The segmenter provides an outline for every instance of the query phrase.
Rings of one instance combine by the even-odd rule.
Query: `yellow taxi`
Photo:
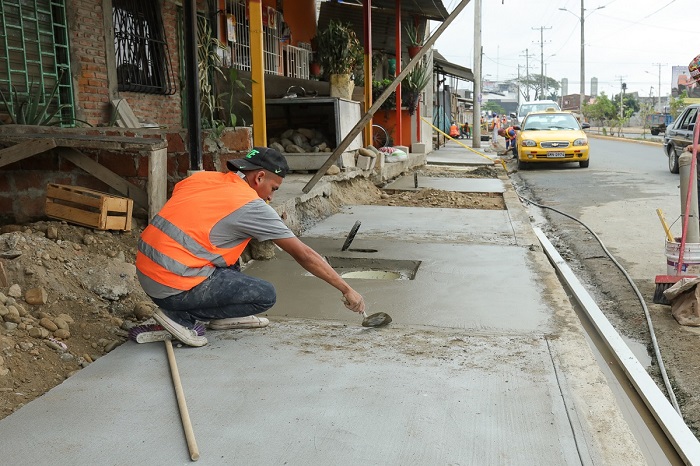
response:
[[[529,113],[522,123],[516,139],[516,146],[519,169],[526,169],[533,163],[556,163],[577,162],[581,168],[589,167],[589,150],[588,139],[583,129],[591,127],[588,123],[580,124],[576,117],[570,112],[548,108],[544,111]]]

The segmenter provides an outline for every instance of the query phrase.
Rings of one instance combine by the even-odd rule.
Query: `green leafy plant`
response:
[[[420,34],[419,28],[415,24],[413,21],[409,21],[404,27],[405,33],[410,46],[423,46],[423,38]]]
[[[384,91],[393,81],[392,79],[386,79],[379,81],[375,80],[372,84],[372,98],[375,102],[378,98]],[[388,98],[384,101],[380,107],[380,109],[385,110],[391,110],[396,108],[396,93],[392,92]]]
[[[427,61],[424,59],[418,62],[414,68],[406,76],[401,83],[402,97],[402,103],[407,108],[410,115],[414,115],[422,90],[431,82],[432,70],[428,65]]]
[[[221,69],[222,61],[218,51],[225,48],[224,44],[212,35],[212,31],[208,21],[198,17],[198,76],[200,92],[200,109],[203,126],[209,128],[214,128],[217,124],[216,118],[218,106],[213,84],[216,74],[224,75]]]
[[[222,106],[224,111],[228,111],[228,117],[224,119],[227,125],[234,127],[238,125],[240,120],[243,126],[247,126],[245,118],[233,112],[236,104],[244,105],[252,114],[252,109],[250,105],[240,97],[252,98],[251,93],[247,89],[245,81],[253,83],[252,80],[240,77],[237,69],[229,68],[227,81],[229,86],[229,91],[219,94],[218,98],[227,100],[227,106]]]
[[[62,75],[61,73],[48,94],[38,84],[33,81],[30,84],[26,94],[20,93],[15,87],[11,85],[9,99],[0,89],[0,97],[10,118],[12,123],[22,125],[51,125],[60,123],[58,116],[62,110],[69,106],[66,104],[56,105],[53,109],[54,99],[59,88]]]
[[[318,33],[316,40],[318,47],[319,58],[325,74],[351,74],[355,71],[363,52],[356,34],[351,28],[349,24],[345,25],[342,22],[331,20],[326,28]]]

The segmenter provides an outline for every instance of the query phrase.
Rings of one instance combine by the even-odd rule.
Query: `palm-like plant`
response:
[[[419,47],[423,45],[423,38],[420,34],[419,28],[418,28],[413,21],[409,21],[404,27],[409,44],[409,46],[417,46]]]
[[[39,85],[33,81],[30,84],[24,99],[14,86],[10,85],[9,100],[0,89],[0,98],[8,113],[13,124],[26,125],[49,125],[60,123],[59,115],[64,108],[69,106],[65,104],[57,105],[54,99],[59,88],[63,73],[63,71],[57,78],[53,87],[48,93]]]
[[[355,69],[359,59],[362,57],[362,49],[358,38],[354,30],[352,30],[349,24],[346,25],[339,21],[331,20],[326,28],[318,33],[316,40],[318,47],[318,55],[325,74],[351,74]]]
[[[403,105],[406,106],[410,115],[414,114],[419,100],[420,94],[425,87],[430,83],[432,72],[426,60],[423,59],[418,62],[413,70],[406,75],[401,84]]]

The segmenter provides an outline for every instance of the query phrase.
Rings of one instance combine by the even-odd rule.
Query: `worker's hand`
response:
[[[344,303],[345,307],[354,312],[359,313],[363,313],[365,310],[365,303],[363,298],[360,294],[355,291],[351,289],[351,290],[344,294],[341,299]]]

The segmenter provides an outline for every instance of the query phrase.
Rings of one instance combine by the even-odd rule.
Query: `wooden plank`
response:
[[[87,196],[75,190],[70,190],[65,188],[60,185],[52,184],[47,185],[47,198],[56,199],[83,205],[97,209],[101,208],[103,201],[99,196]]]
[[[142,128],[141,124],[126,100],[127,99],[122,98],[111,100],[111,102],[114,108],[118,115],[117,120],[122,122],[124,127],[131,128]]]
[[[100,212],[91,212],[77,208],[53,202],[47,198],[45,209],[46,216],[62,220],[66,220],[80,225],[100,229],[104,229],[100,223]]]
[[[144,190],[133,184],[128,182],[115,173],[96,162],[77,150],[69,148],[60,148],[60,155],[70,161],[74,164],[102,181],[123,195],[132,199],[136,204],[145,209],[148,209],[148,195]]]
[[[0,150],[0,167],[2,167],[35,155],[52,149],[56,147],[56,141],[52,138],[46,139],[34,139],[22,142]]]
[[[16,144],[23,143],[29,140],[38,140],[55,139],[55,146],[62,147],[81,148],[103,150],[155,150],[163,148],[167,148],[167,140],[159,138],[151,138],[131,136],[117,136],[95,135],[60,133],[25,133],[17,134],[0,131],[0,143],[12,143]]]

